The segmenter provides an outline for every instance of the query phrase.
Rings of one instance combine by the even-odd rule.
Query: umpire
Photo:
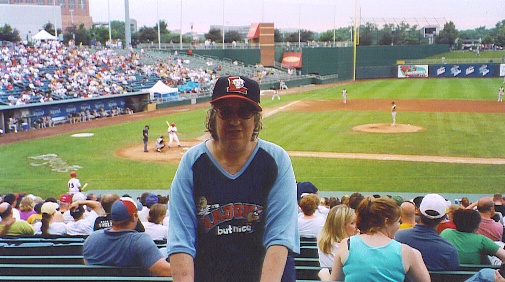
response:
[[[144,148],[144,152],[148,152],[147,147],[148,141],[149,127],[150,126],[146,125],[143,130],[143,138]]]

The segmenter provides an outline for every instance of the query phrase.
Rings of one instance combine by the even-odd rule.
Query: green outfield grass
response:
[[[259,137],[276,143],[290,151],[348,152],[477,157],[494,157],[505,158],[505,114],[398,112],[398,122],[423,126],[425,130],[418,133],[394,134],[380,134],[352,133],[351,128],[356,125],[390,121],[389,107],[383,111],[336,111],[313,113],[291,113],[281,112],[264,119],[264,127]],[[89,130],[95,136],[88,138],[74,138],[69,134],[0,146],[0,193],[21,192],[32,193],[43,196],[56,196],[67,191],[68,172],[52,172],[48,165],[32,166],[30,157],[46,154],[58,154],[59,160],[71,165],[79,165],[78,175],[82,183],[89,183],[88,190],[128,190],[137,189],[142,191],[168,189],[177,168],[177,164],[134,161],[116,157],[113,152],[119,148],[141,142],[141,132],[145,124],[150,124],[150,136],[166,132],[165,120],[177,122],[180,139],[193,139],[204,134],[204,121],[206,110],[192,111]],[[383,191],[416,192],[474,193],[490,194],[502,189],[505,178],[505,165],[478,165],[359,160],[341,160],[292,157],[293,165],[298,181],[311,181],[324,191]],[[500,78],[486,79],[415,79],[366,81],[345,85],[351,99],[441,99],[494,100],[499,86],[504,81]],[[265,108],[285,105],[292,101],[314,99],[321,100],[340,99],[342,85],[283,96],[281,101],[264,99],[261,105]]]
[[[458,51],[453,51],[439,54],[426,58],[427,59],[438,59],[444,57],[447,59],[459,59],[476,58],[477,56],[474,52],[467,50],[456,50]],[[500,58],[505,55],[505,50],[493,50],[491,51],[480,51],[478,57],[481,58]]]

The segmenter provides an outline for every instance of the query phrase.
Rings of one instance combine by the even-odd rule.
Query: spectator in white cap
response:
[[[430,271],[459,270],[459,260],[458,253],[455,247],[445,239],[439,236],[436,230],[439,224],[445,219],[446,213],[446,202],[444,198],[437,194],[428,194],[423,199],[420,205],[420,222],[411,228],[400,230],[395,234],[395,239],[400,242],[408,245],[420,251],[427,268]]]
[[[57,203],[51,202],[45,202],[41,208],[42,218],[41,222],[37,222],[34,226],[35,234],[45,236],[56,235],[63,236],[67,235],[67,230],[66,225],[63,221],[63,216],[58,210],[59,206]]]
[[[156,276],[171,276],[171,269],[170,265],[166,260],[150,236],[145,233],[140,233],[134,230],[138,220],[137,205],[134,200],[128,197],[123,197],[114,202],[111,211],[112,228],[99,230],[92,233],[86,240],[84,244],[83,254],[85,263],[96,265],[137,266],[143,266]]]

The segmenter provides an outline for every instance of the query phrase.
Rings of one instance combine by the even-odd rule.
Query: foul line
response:
[[[373,154],[359,153],[345,153],[323,152],[310,152],[288,151],[288,154],[292,157],[311,157],[322,158],[345,159],[360,159],[371,160],[394,161],[426,162],[447,163],[472,164],[480,164],[503,165],[505,164],[505,159],[501,158],[478,158],[437,156],[408,155]]]

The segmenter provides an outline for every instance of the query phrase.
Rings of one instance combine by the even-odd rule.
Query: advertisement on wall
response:
[[[505,64],[500,64],[500,74],[498,75],[502,76],[505,76]]]
[[[398,65],[398,78],[403,78],[422,77],[428,77],[428,65]]]
[[[453,65],[446,64],[442,65],[430,65],[430,77],[492,77],[494,74],[494,69],[492,65],[484,64],[455,64]]]
[[[77,113],[81,111],[90,110],[99,110],[103,108],[105,111],[109,111],[113,108],[119,107],[123,109],[126,108],[126,98],[113,98],[111,99],[103,99],[79,102],[75,103],[68,103],[57,105],[50,107],[38,107],[32,109],[32,116],[36,116],[38,118],[49,114],[53,117],[65,117],[73,113]]]

